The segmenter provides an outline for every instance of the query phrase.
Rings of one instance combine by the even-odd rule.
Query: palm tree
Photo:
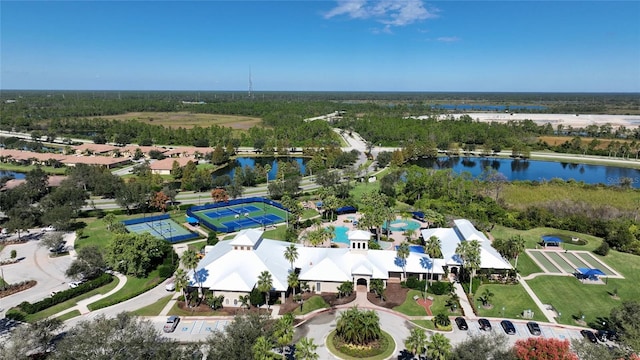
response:
[[[524,239],[519,235],[517,235],[512,237],[508,240],[510,252],[512,258],[515,258],[515,264],[514,268],[518,269],[517,268],[518,258],[519,256],[525,249],[526,244]]]
[[[288,313],[277,320],[273,334],[277,345],[281,347],[282,358],[286,359],[284,348],[288,345],[293,341],[294,331],[293,322],[294,318],[292,313]]]
[[[270,292],[273,287],[273,281],[272,276],[269,271],[264,270],[259,276],[257,283],[257,287],[260,292],[265,293],[266,293],[266,299],[267,305],[269,308],[269,304]]]
[[[242,295],[238,297],[242,307],[246,307],[248,310],[250,307],[250,296],[248,295]]]
[[[331,239],[335,236],[335,226],[331,225],[324,229],[323,228],[323,232],[321,234],[322,240],[323,245],[325,241],[329,241],[330,243]]]
[[[427,337],[425,332],[421,329],[416,327],[412,329],[409,336],[405,341],[405,348],[411,352],[411,354],[416,355],[424,353],[424,351],[428,343]]]
[[[480,244],[476,239],[471,241],[462,241],[457,247],[455,252],[462,258],[463,265],[469,274],[469,289],[468,293],[471,294],[472,292],[472,280],[475,275],[476,270],[480,267]]]
[[[253,360],[268,360],[272,359],[271,352],[273,345],[268,338],[264,336],[259,336],[256,340],[252,347]]]
[[[459,297],[455,292],[450,292],[449,297],[446,301],[445,306],[453,313],[458,306],[460,298]]]
[[[449,358],[451,354],[451,345],[449,339],[442,334],[438,333],[434,333],[431,337],[430,341],[428,342],[427,349],[427,354],[430,359],[437,360],[444,360]]]
[[[185,290],[185,289],[188,285],[188,280],[186,272],[182,269],[178,268],[175,273],[175,279],[174,281],[176,288],[180,290],[185,301],[186,303]]]
[[[285,250],[284,255],[285,259],[290,262],[291,268],[291,272],[295,271],[294,270],[294,263],[297,259],[298,257],[298,253],[297,248],[294,244],[290,244]]]
[[[449,317],[445,314],[441,312],[441,313],[436,314],[433,319],[434,324],[438,327],[444,327],[449,326],[451,322],[450,321]]]
[[[299,285],[299,281],[298,274],[294,271],[292,272],[290,272],[287,278],[287,280],[289,287],[291,287],[293,294],[294,298],[295,296],[295,290],[298,285]]]
[[[398,246],[397,253],[397,259],[399,259],[403,269],[404,279],[406,279],[406,260],[409,256],[410,251],[409,244],[408,242],[404,241]]]
[[[304,337],[297,343],[295,351],[295,358],[301,360],[318,360],[319,356],[316,352],[318,346],[314,342],[311,338]]]
[[[487,306],[490,302],[491,299],[494,295],[490,290],[489,288],[485,288],[480,297],[479,300],[482,302],[483,306]]]
[[[184,267],[193,271],[193,278],[194,282],[198,282],[198,280],[199,280],[197,275],[196,270],[199,260],[195,251],[191,249],[187,249],[183,254],[181,260]],[[200,287],[200,292],[202,292],[202,287]]]
[[[441,242],[439,238],[435,236],[434,236],[429,237],[425,242],[425,253],[429,255],[429,257],[433,259],[436,258],[442,258],[441,246]]]

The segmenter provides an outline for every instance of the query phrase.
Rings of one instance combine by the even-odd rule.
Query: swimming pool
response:
[[[344,226],[336,226],[334,232],[334,237],[332,241],[341,243],[349,245],[349,240],[347,234],[349,230],[349,228]]]
[[[390,229],[393,231],[397,231],[416,230],[421,226],[418,222],[412,220],[396,219],[398,220],[393,220],[390,225]],[[385,222],[383,226],[383,228],[389,228],[389,223]]]
[[[424,249],[423,246],[419,245],[411,245],[409,246],[410,252],[419,253],[424,253]],[[395,248],[396,252],[398,250],[399,246],[396,245]]]

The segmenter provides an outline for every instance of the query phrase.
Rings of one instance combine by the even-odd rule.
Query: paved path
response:
[[[459,298],[459,302],[464,314],[465,318],[472,319],[476,319],[477,317],[472,307],[469,302],[467,295],[464,291],[463,286],[457,281],[452,284],[454,284],[454,290],[456,294],[457,294]]]
[[[550,323],[557,324],[555,317],[555,312],[547,308],[541,301],[529,286],[523,278],[519,274],[517,277],[519,282],[527,292],[533,300],[540,310]]]

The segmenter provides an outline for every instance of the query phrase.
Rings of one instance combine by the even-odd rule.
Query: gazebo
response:
[[[586,279],[590,280],[595,281],[599,280],[599,276],[607,276],[604,272],[599,269],[595,268],[577,268],[576,270],[576,274],[578,278],[583,280]]]
[[[544,247],[550,246],[561,247],[562,242],[564,241],[556,236],[542,236],[542,243]]]

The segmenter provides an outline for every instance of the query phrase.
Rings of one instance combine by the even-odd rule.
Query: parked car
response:
[[[507,320],[502,320],[500,323],[505,333],[509,335],[514,335],[516,334],[516,330],[515,327],[511,321]]]
[[[56,294],[60,292],[61,291],[53,291],[50,293],[50,297],[52,297],[56,295]]]
[[[85,281],[71,281],[73,282],[69,282],[69,288],[75,288],[83,283]]]
[[[460,317],[456,317],[455,320],[456,324],[460,330],[468,330],[468,326],[466,321],[464,318]]]
[[[176,287],[174,282],[170,282],[172,283],[168,283],[165,287],[166,291],[175,291]]]
[[[593,343],[597,343],[597,339],[596,336],[593,331],[588,330],[584,329],[586,330],[581,330],[580,332],[583,337],[587,339],[591,342]]]
[[[491,331],[492,329],[491,323],[486,319],[484,318],[482,318],[478,320],[480,330],[487,331]]]
[[[530,333],[533,335],[537,336],[541,335],[541,330],[539,325],[535,322],[528,322],[527,325],[527,327]]]
[[[50,225],[48,226],[44,228],[43,227],[43,231],[50,232],[50,231],[54,231],[56,230],[54,226]]]
[[[618,340],[618,336],[616,332],[617,331],[609,330],[598,330],[596,334],[597,339],[602,342],[609,341],[616,341]]]
[[[167,320],[163,328],[163,332],[169,333],[174,332],[178,325],[181,319],[177,316],[170,316]]]

